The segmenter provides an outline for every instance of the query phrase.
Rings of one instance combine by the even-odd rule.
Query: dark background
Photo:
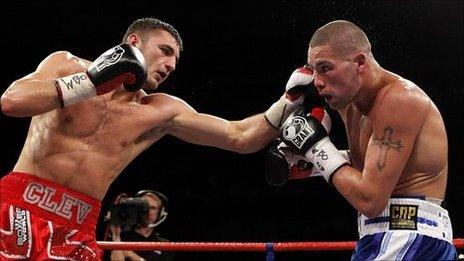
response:
[[[464,237],[463,149],[461,104],[464,98],[462,77],[463,57],[463,5],[461,1],[387,1],[377,2],[293,1],[205,1],[169,1],[85,2],[77,1],[9,2],[1,10],[3,61],[1,83],[2,92],[15,80],[33,71],[39,62],[50,53],[57,50],[67,50],[81,57],[93,60],[108,48],[120,42],[128,25],[138,17],[153,16],[173,24],[183,36],[185,48],[176,71],[159,90],[182,98],[199,111],[216,115],[231,120],[237,120],[266,110],[281,94],[288,77],[293,70],[306,62],[307,43],[315,29],[334,19],[347,19],[359,25],[371,40],[374,56],[382,66],[415,82],[432,98],[442,113],[448,131],[449,147],[449,180],[446,200],[454,228],[454,237]],[[282,187],[272,187],[266,184],[264,176],[264,152],[242,155],[213,148],[192,145],[166,136],[137,158],[112,185],[103,204],[104,212],[117,194],[121,192],[133,193],[141,189],[156,189],[167,195],[170,201],[168,220],[158,228],[163,236],[173,241],[238,241],[243,242],[320,241],[357,240],[356,211],[338,193],[318,178],[289,183]],[[27,133],[29,119],[7,117],[1,114],[0,123],[4,137],[1,141],[0,173],[7,173],[13,168]],[[264,253],[177,253],[178,260],[264,260]],[[322,253],[299,252],[295,253],[277,253],[276,260],[297,260],[342,258],[347,259],[351,253]],[[334,124],[332,138],[339,148],[346,148],[344,131],[339,118],[333,116]],[[104,224],[100,224],[98,232],[99,241],[103,238]]]

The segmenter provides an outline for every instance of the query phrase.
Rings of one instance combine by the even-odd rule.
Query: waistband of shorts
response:
[[[358,214],[358,230],[360,239],[364,236],[379,233],[398,230],[409,231],[447,241],[451,243],[453,238],[452,227],[447,210],[436,204],[420,198],[391,198],[387,206],[377,217],[369,218],[362,214]]]
[[[75,190],[65,187],[60,184],[30,174],[18,172],[12,172],[0,179],[0,193],[2,203],[8,203],[29,211],[36,215],[53,222],[59,222],[64,223],[70,227],[75,227],[81,230],[85,230],[88,232],[95,233],[96,227],[101,205],[100,201]]]

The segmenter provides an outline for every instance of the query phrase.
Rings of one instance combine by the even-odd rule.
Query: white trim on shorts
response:
[[[374,218],[369,218],[362,214],[358,214],[358,226],[359,238],[369,235],[378,233],[395,231],[393,232],[404,231],[408,233],[412,232],[447,241],[452,244],[453,235],[451,222],[447,210],[436,204],[421,199],[411,198],[391,198],[386,208],[381,213],[381,214]],[[403,229],[399,230],[395,229],[390,229],[390,208],[391,204],[408,205],[412,205],[417,206],[417,229]]]

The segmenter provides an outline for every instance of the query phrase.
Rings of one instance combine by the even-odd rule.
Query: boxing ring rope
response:
[[[353,250],[356,242],[309,242],[267,243],[251,242],[247,243],[239,242],[109,242],[101,241],[97,243],[102,249],[109,250],[150,250],[173,251],[202,251],[217,252],[221,251],[230,252],[261,252],[268,251],[270,247],[274,251],[308,251],[331,250]]]
[[[221,251],[240,252],[260,252],[269,251],[269,248],[276,252],[289,251],[326,251],[337,250],[341,251],[346,250],[354,250],[356,241],[324,242],[279,242],[275,243],[271,242],[267,243],[257,242],[184,242],[121,242],[99,241],[98,244],[101,249],[108,250],[150,250],[173,251],[204,251],[217,252]],[[455,238],[453,243],[457,249],[464,249],[464,238]]]
[[[119,242],[99,241],[98,244],[101,249],[106,250],[152,250],[171,251],[194,252],[218,252],[222,251],[227,252],[266,252],[266,260],[270,261],[274,260],[274,252],[295,251],[339,251],[354,250],[356,242],[352,241],[330,242],[270,242],[266,243],[258,242]],[[455,238],[453,243],[457,249],[464,249],[464,238]]]

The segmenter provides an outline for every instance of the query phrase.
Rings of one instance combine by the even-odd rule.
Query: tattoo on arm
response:
[[[377,162],[377,167],[379,171],[382,171],[386,164],[388,150],[390,149],[394,149],[398,151],[401,151],[403,147],[402,143],[401,145],[401,140],[393,140],[392,137],[393,131],[394,131],[392,127],[388,126],[383,129],[383,135],[381,138],[377,137],[374,132],[372,147],[373,146],[378,146],[381,148],[380,149]]]

